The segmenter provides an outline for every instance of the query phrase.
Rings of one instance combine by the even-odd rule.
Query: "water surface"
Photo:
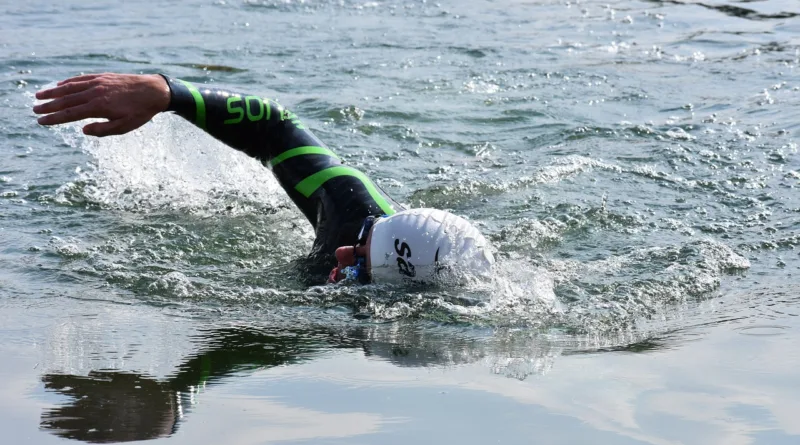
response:
[[[5,443],[112,442],[150,439],[180,443],[424,443],[791,444],[798,442],[798,282],[800,223],[798,138],[800,134],[800,8],[792,1],[493,1],[225,1],[210,2],[41,2],[7,5],[0,19],[0,315],[0,419]],[[277,99],[295,111],[322,140],[404,204],[448,209],[473,220],[494,244],[499,265],[492,282],[452,289],[306,286],[294,264],[310,248],[314,234],[265,168],[173,116],[163,115],[129,136],[86,139],[76,125],[42,129],[30,110],[35,90],[71,75],[100,71],[159,73]]]

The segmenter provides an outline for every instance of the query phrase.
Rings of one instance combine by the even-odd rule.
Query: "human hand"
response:
[[[34,106],[33,111],[37,114],[46,114],[38,119],[40,125],[54,125],[77,121],[89,118],[106,118],[108,122],[96,122],[84,126],[83,131],[85,135],[103,136],[124,134],[140,127],[149,121],[152,117],[168,108],[170,100],[170,90],[164,78],[158,75],[136,75],[109,73],[76,76],[59,82],[56,87],[36,92],[36,98],[41,100],[54,99],[49,102]]]

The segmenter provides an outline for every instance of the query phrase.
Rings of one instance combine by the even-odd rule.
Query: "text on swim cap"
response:
[[[410,246],[405,242],[401,243],[399,239],[395,239],[394,243],[396,252],[398,256],[397,261],[398,267],[400,273],[409,277],[415,277],[415,267],[411,262],[404,259],[402,257],[410,258],[412,254]]]

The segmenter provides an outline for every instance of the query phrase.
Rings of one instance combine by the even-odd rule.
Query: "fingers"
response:
[[[102,136],[126,133],[142,126],[154,116],[168,107],[170,96],[166,83],[160,76],[144,75],[129,75],[107,73],[78,76],[59,82],[57,87],[41,91],[36,94],[37,99],[52,99],[52,101],[36,105],[32,110],[38,114],[45,114],[38,119],[40,125],[55,125],[82,120],[88,118],[103,118],[109,121],[85,126],[85,133],[89,135]]]
[[[88,74],[76,76],[63,80],[57,83],[58,87],[59,86],[70,83],[86,81],[91,80],[104,75],[108,73],[101,73],[99,74]]]
[[[84,104],[69,108],[64,109],[60,111],[40,117],[37,122],[42,125],[56,125],[80,120],[92,117],[101,117],[97,108],[90,103],[88,104]]]
[[[83,91],[83,92],[72,94],[58,98],[49,102],[37,105],[32,108],[35,114],[47,114],[52,113],[87,103],[93,98],[89,91]]]
[[[131,123],[126,119],[119,119],[106,122],[98,122],[87,125],[83,127],[83,133],[87,135],[100,137],[114,135],[119,135],[127,133],[130,129]]]
[[[69,83],[45,90],[40,91],[36,93],[36,98],[42,100],[59,98],[71,94],[73,94],[84,91],[94,86],[93,82],[87,81],[77,82]]]

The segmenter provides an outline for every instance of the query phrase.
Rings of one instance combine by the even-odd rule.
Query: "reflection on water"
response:
[[[547,372],[560,348],[526,335],[497,336],[490,338],[470,338],[446,329],[440,333],[417,326],[400,324],[395,326],[367,325],[340,331],[325,328],[276,330],[253,327],[228,327],[204,331],[193,338],[200,343],[200,351],[185,358],[174,373],[162,379],[130,371],[90,370],[86,376],[47,372],[42,378],[45,389],[70,397],[67,404],[43,410],[40,427],[60,437],[97,443],[142,440],[168,436],[176,432],[181,422],[185,420],[201,391],[224,381],[226,377],[249,374],[253,371],[300,363],[317,357],[324,352],[339,349],[361,350],[366,358],[373,357],[400,367],[445,367],[488,359],[492,372],[522,379],[531,374]],[[66,348],[73,354],[86,354],[77,343],[75,349]]]
[[[93,371],[87,376],[45,374],[42,378],[46,389],[58,392],[73,399],[70,404],[46,410],[42,415],[41,427],[61,437],[95,443],[103,443],[144,440],[167,436],[175,432],[181,417],[180,394],[173,391],[169,382],[160,382],[144,376],[126,373]]]
[[[96,443],[153,439],[170,436],[192,423],[192,430],[205,430],[199,423],[209,419],[208,411],[195,421],[200,402],[223,401],[210,415],[236,416],[240,408],[252,409],[261,430],[242,443],[271,443],[270,433],[306,439],[361,434],[356,416],[350,419],[348,434],[325,422],[314,434],[302,435],[311,416],[329,416],[342,411],[396,416],[400,406],[401,414],[446,423],[474,410],[501,430],[509,413],[535,413],[533,417],[518,423],[534,422],[538,429],[546,419],[567,418],[547,426],[549,437],[561,437],[564,443],[582,443],[583,428],[614,443],[691,444],[769,443],[790,445],[798,432],[791,414],[797,405],[792,382],[800,357],[792,346],[797,336],[786,330],[785,344],[773,342],[773,336],[748,335],[765,327],[746,320],[721,319],[709,324],[716,316],[713,303],[691,308],[701,326],[663,329],[651,338],[630,342],[624,347],[590,347],[569,337],[548,339],[519,332],[485,333],[409,323],[299,329],[250,326],[207,328],[192,336],[198,349],[182,358],[171,373],[163,378],[129,370],[101,371],[96,364],[85,374],[48,372],[41,378],[46,390],[68,397],[66,404],[42,410],[40,428],[60,437]],[[86,336],[78,335],[65,342],[68,360],[110,355],[114,338],[81,350]],[[736,313],[754,302],[754,295],[738,294],[722,299]],[[448,413],[445,395],[481,401]],[[775,308],[791,294],[787,289],[758,296]],[[504,401],[499,415],[479,409],[480,402],[495,406],[497,396]],[[363,431],[387,431],[385,420],[372,418],[373,425]],[[91,329],[105,332],[117,321],[113,316]],[[217,393],[230,385],[241,389],[221,398]],[[464,443],[479,443],[458,432]],[[296,405],[311,409],[301,416]],[[303,392],[315,394],[310,400]],[[693,324],[685,319],[679,325]]]
[[[255,369],[260,369],[298,362],[318,350],[323,343],[313,332],[284,332],[273,334],[251,329],[228,328],[206,332],[208,343],[202,352],[185,360],[174,374],[163,380],[131,372],[92,371],[86,376],[63,374],[45,374],[42,378],[46,389],[60,393],[71,398],[70,404],[47,410],[42,414],[41,427],[61,437],[94,442],[134,441],[166,436],[173,434],[191,406],[198,389],[234,373]],[[347,347],[347,342],[339,342],[335,347]]]

